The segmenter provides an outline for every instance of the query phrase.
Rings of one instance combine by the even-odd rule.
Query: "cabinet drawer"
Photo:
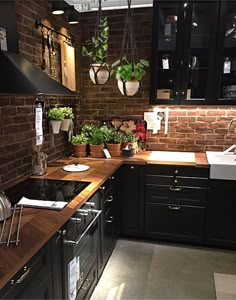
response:
[[[184,205],[196,206],[200,206],[205,207],[206,205],[207,194],[207,190],[205,189],[189,187],[179,187],[148,185],[147,184],[146,191],[146,202],[151,203],[170,203]]]
[[[200,187],[207,188],[208,186],[208,180],[207,178],[195,177],[174,176],[160,175],[147,175],[146,178],[146,182],[147,184],[166,185],[172,186],[173,185],[181,186]]]
[[[89,299],[92,292],[96,284],[97,280],[97,265],[95,260],[93,267],[92,267],[84,281],[84,282],[79,291],[76,297],[77,300],[85,299]]]
[[[147,175],[164,175],[171,176],[190,177],[197,177],[208,178],[209,176],[209,169],[207,168],[199,168],[190,166],[186,166],[166,165],[153,165],[149,164],[151,165],[147,165]]]
[[[200,207],[182,206],[176,206],[172,204],[157,204],[147,203],[145,207],[145,229],[147,236],[152,237],[156,237],[170,240],[189,241],[200,243],[203,239],[203,229],[205,213],[205,209]]]

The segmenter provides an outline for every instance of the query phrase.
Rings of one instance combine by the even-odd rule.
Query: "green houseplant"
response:
[[[113,156],[119,156],[120,154],[122,138],[122,134],[121,132],[116,130],[113,128],[109,128],[106,136],[105,143],[106,141],[106,146],[112,157]]]
[[[149,62],[147,60],[141,59],[140,59],[138,63],[131,63],[127,60],[126,56],[123,56],[122,58],[116,61],[112,64],[112,73],[114,73],[118,82],[118,88],[122,94],[123,95],[129,96],[133,96],[139,91],[140,87],[140,81],[145,74],[145,68],[149,66]]]
[[[138,138],[134,133],[130,132],[128,133],[123,135],[123,138],[122,149],[127,147],[128,145],[128,148],[134,149],[134,153],[136,153],[138,149],[138,143],[137,145]]]
[[[62,110],[60,109],[62,108],[55,107],[50,109],[49,109],[47,113],[47,117],[50,121],[51,126],[54,134],[58,134],[60,130],[61,123],[64,118],[64,115]]]
[[[89,140],[90,148],[90,153],[91,157],[104,157],[104,152],[103,152],[105,137],[104,139],[104,134],[101,129],[102,128],[96,128],[92,134]]]
[[[74,135],[71,140],[72,146],[73,144],[73,148],[74,156],[77,157],[85,157],[87,153],[86,151],[86,147],[88,142],[88,138],[82,133],[80,134]]]
[[[62,119],[61,128],[59,128],[63,131],[68,131],[71,125],[72,121],[72,120],[74,117],[73,111],[72,107],[61,107],[60,109],[62,110],[64,117],[63,121]]]
[[[89,56],[91,60],[91,65],[89,73],[91,79],[94,84],[105,84],[109,80],[110,76],[109,68],[106,62],[107,54],[108,50],[109,28],[107,19],[105,16],[104,18],[100,17],[101,18],[97,21],[97,25],[94,36],[92,36],[91,40],[87,40],[85,43],[86,45],[82,47],[82,56]]]

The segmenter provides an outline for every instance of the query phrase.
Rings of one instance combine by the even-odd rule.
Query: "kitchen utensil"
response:
[[[10,201],[7,196],[6,196],[4,192],[0,192],[0,221],[4,220],[11,216],[12,214],[11,205]]]
[[[90,169],[90,167],[86,165],[80,164],[70,164],[72,165],[67,165],[63,167],[63,170],[69,172],[77,172],[88,171],[86,170]]]
[[[46,69],[46,65],[45,52],[45,45],[44,32],[43,27],[41,31],[42,47],[42,58],[41,69],[44,70]]]
[[[50,76],[52,73],[52,65],[51,56],[52,40],[51,36],[50,31],[48,31],[47,36],[47,44],[48,52],[49,60],[49,64]]]

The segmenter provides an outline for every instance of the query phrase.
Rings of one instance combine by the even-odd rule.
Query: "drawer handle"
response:
[[[113,202],[113,196],[110,196],[104,201],[109,203]]]
[[[106,220],[106,223],[113,223],[113,217],[111,216],[112,217],[108,217],[110,218]]]
[[[181,189],[182,188],[178,187],[171,186],[170,189],[172,191],[181,191]]]
[[[174,210],[179,210],[180,208],[180,206],[169,206],[169,209]]]
[[[16,279],[16,284],[20,284],[28,275],[29,274],[31,269],[29,268],[17,281]]]
[[[133,169],[136,167],[132,166],[129,168],[133,170]]]

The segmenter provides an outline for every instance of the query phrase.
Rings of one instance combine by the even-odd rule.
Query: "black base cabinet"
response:
[[[175,166],[147,165],[146,186],[145,215],[145,237],[157,238],[174,241],[197,243],[203,243],[205,219],[205,209],[207,197],[208,183],[208,169],[203,169],[187,166]]]
[[[209,187],[209,191],[207,205],[207,211],[206,234],[206,243],[209,245],[228,247],[236,248],[236,203],[235,199],[236,191],[236,185],[235,181],[221,180],[210,180]]]
[[[144,208],[145,186],[145,174],[146,166],[138,165],[123,165],[121,171],[122,169],[121,192],[121,207],[122,211],[121,218],[121,234],[129,236],[143,236],[144,232]]]
[[[53,288],[51,262],[50,254],[51,246],[49,242],[35,255],[31,258],[27,264],[12,278],[0,292],[0,299],[54,299]]]

